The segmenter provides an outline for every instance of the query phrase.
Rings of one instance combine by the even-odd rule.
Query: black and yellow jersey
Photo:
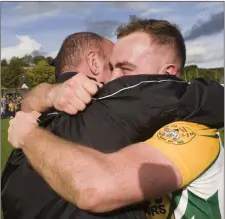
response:
[[[183,184],[180,189],[166,196],[155,199],[150,201],[147,213],[147,219],[219,219],[223,218],[224,198],[224,184],[223,180],[224,172],[224,150],[215,129],[211,129],[205,126],[188,122],[175,122],[165,126],[156,132],[152,138],[146,141],[146,143],[157,149],[172,161],[179,169],[183,179]]]

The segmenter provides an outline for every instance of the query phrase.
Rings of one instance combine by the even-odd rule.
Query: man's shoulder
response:
[[[101,88],[95,97],[96,98],[109,97],[111,96],[130,93],[131,91],[140,92],[144,92],[147,90],[152,89],[156,89],[160,90],[164,87],[165,89],[169,89],[169,86],[165,87],[164,85],[173,83],[173,85],[178,85],[177,88],[185,88],[189,85],[186,82],[172,75],[151,75],[143,74],[141,75],[134,75],[124,76],[116,79],[108,83]],[[176,86],[172,88],[176,90]],[[162,86],[157,86],[160,85]]]
[[[211,129],[205,126],[198,124],[187,122],[174,122],[163,127],[155,133],[153,137],[145,142],[148,144],[162,152],[168,158],[173,161],[180,171],[183,178],[183,185],[187,185],[194,181],[201,175],[209,168],[213,165],[220,153],[220,142],[215,129]]]

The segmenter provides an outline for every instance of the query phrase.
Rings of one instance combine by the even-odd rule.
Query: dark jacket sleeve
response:
[[[113,152],[133,143],[144,141],[152,136],[158,129],[164,125],[174,121],[177,115],[177,110],[180,99],[187,87],[181,84],[177,85],[180,89],[172,89],[173,85],[174,85],[172,81],[167,83],[143,84],[130,89],[126,89],[116,93],[113,95],[102,96],[92,101],[85,111],[73,116],[61,112],[53,122],[50,129],[53,133],[66,139],[92,147],[103,152]]]
[[[209,127],[218,129],[224,127],[224,87],[215,81],[201,78],[199,78],[192,81],[188,87],[187,92],[183,96],[179,108],[180,115],[180,119],[186,121],[193,122],[205,125]]]

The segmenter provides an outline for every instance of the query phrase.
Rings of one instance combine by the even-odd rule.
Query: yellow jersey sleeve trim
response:
[[[183,183],[182,187],[190,183],[204,172],[214,161],[218,155],[220,150],[219,138],[216,134],[216,129],[210,129],[205,126],[193,123],[185,122],[175,122],[165,126],[156,132],[154,136],[150,139],[145,142],[160,151],[172,161],[177,166],[181,173],[183,179]]]

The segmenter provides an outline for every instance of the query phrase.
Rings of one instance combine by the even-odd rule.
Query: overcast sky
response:
[[[224,67],[224,2],[6,2],[1,4],[1,22],[2,26],[1,31],[2,36],[1,40],[2,52],[0,57],[9,59],[14,56],[22,57],[26,54],[31,54],[35,53],[55,57],[60,46],[65,37],[71,33],[83,31],[93,31],[111,39],[116,43],[115,30],[118,25],[122,23],[126,23],[129,19],[129,15],[135,15],[147,18],[165,19],[177,24],[180,28],[186,40],[187,54],[187,64],[196,64],[201,67]]]

